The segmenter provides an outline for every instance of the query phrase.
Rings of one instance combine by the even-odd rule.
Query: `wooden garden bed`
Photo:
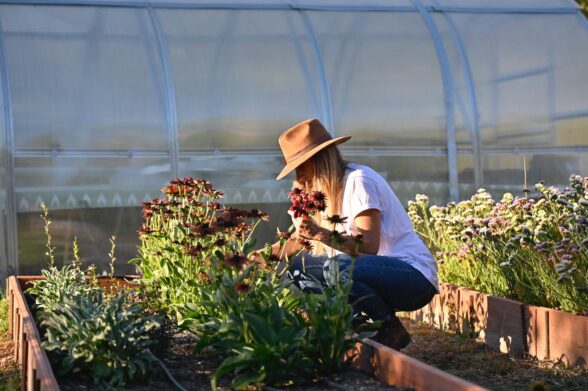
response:
[[[453,285],[441,283],[440,294],[435,296],[431,303],[420,310],[406,313],[409,318],[427,323],[443,330],[467,333],[483,341],[492,349],[516,355],[528,355],[542,359],[560,361],[569,366],[578,366],[587,368],[588,354],[588,317],[543,307],[539,307],[482,293]]]
[[[354,366],[386,384],[423,390],[481,391],[486,389],[418,361],[402,353],[368,339],[358,344],[347,354]],[[7,280],[7,293],[10,308],[9,332],[13,339],[15,348],[15,359],[21,369],[22,389],[30,390],[55,391],[60,389],[46,354],[41,347],[41,340],[31,312],[23,294],[29,282],[43,278],[36,276],[10,276]],[[131,284],[121,279],[117,284],[127,285]]]

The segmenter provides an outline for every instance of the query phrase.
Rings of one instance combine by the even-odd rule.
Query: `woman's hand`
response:
[[[288,214],[291,216],[293,225],[294,225],[297,235],[301,238],[309,240],[321,240],[320,236],[325,229],[316,224],[314,220],[310,218],[305,216],[297,218],[294,217],[294,211],[288,211]]]

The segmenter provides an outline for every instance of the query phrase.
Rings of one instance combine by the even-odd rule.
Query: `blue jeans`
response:
[[[375,255],[365,255],[357,257],[352,275],[353,282],[349,300],[353,305],[356,313],[364,312],[367,316],[374,320],[385,320],[389,318],[397,311],[411,311],[421,308],[431,301],[437,290],[419,271],[407,263],[395,258]],[[322,287],[329,283],[333,283],[337,278],[341,281],[348,279],[351,263],[351,256],[344,254],[332,257],[299,254],[289,270],[288,274],[298,288],[306,292],[320,293]]]

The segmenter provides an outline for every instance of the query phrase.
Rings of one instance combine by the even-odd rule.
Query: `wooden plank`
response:
[[[353,352],[354,358],[352,362],[355,367],[370,374],[375,378],[389,385],[393,385],[397,387],[410,387],[420,391],[432,390],[441,391],[483,391],[487,389],[438,369],[374,341],[369,339],[365,339],[354,347]]]

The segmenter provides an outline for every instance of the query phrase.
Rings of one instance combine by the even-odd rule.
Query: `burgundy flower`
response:
[[[288,240],[292,238],[292,233],[290,232],[284,232],[278,231],[277,236],[278,239],[281,240],[283,239]]]
[[[224,239],[222,238],[218,239],[214,242],[215,247],[216,246],[221,247],[225,245],[226,243]]]
[[[264,221],[269,221],[269,215],[257,209],[251,209],[249,212],[248,217],[253,218],[258,218]]]
[[[302,189],[295,187],[288,193],[288,197],[293,200],[296,199],[297,199],[302,195],[303,191]]]
[[[347,217],[343,217],[339,215],[334,215],[332,216],[327,216],[325,219],[332,224],[345,224],[347,220]]]
[[[298,243],[302,245],[305,249],[305,250],[311,252],[313,248],[312,243],[308,240],[300,238],[298,239]]]
[[[148,226],[147,225],[143,225],[142,227],[138,229],[138,233],[141,235],[147,235],[152,233],[155,232],[155,231]]]
[[[208,207],[215,210],[221,210],[222,208],[221,204],[220,203],[211,201],[212,202],[208,202],[207,207]]]
[[[270,254],[268,257],[267,261],[270,263],[278,263],[280,260],[279,256],[278,256],[274,254]]]
[[[331,240],[333,244],[339,245],[343,243],[344,242],[344,238],[342,234],[338,231],[337,230],[333,230],[331,233]]]
[[[225,263],[230,266],[238,270],[240,270],[247,261],[246,257],[240,254],[236,254],[232,256],[226,256],[225,259]]]
[[[192,256],[193,257],[197,257],[200,253],[206,249],[201,243],[199,243],[195,246],[190,246],[190,248],[188,250],[188,254]]]
[[[235,285],[235,288],[238,293],[246,293],[250,291],[252,286],[242,281],[241,281]]]
[[[211,235],[216,234],[217,230],[216,226],[213,225],[208,223],[196,223],[198,224],[194,224],[192,228],[192,232],[198,236],[202,237],[203,236]]]
[[[318,211],[324,211],[326,208],[326,197],[324,193],[317,191],[306,192],[298,188],[294,188],[288,194],[292,204],[289,210],[293,212],[295,218],[310,216],[314,214]]]

